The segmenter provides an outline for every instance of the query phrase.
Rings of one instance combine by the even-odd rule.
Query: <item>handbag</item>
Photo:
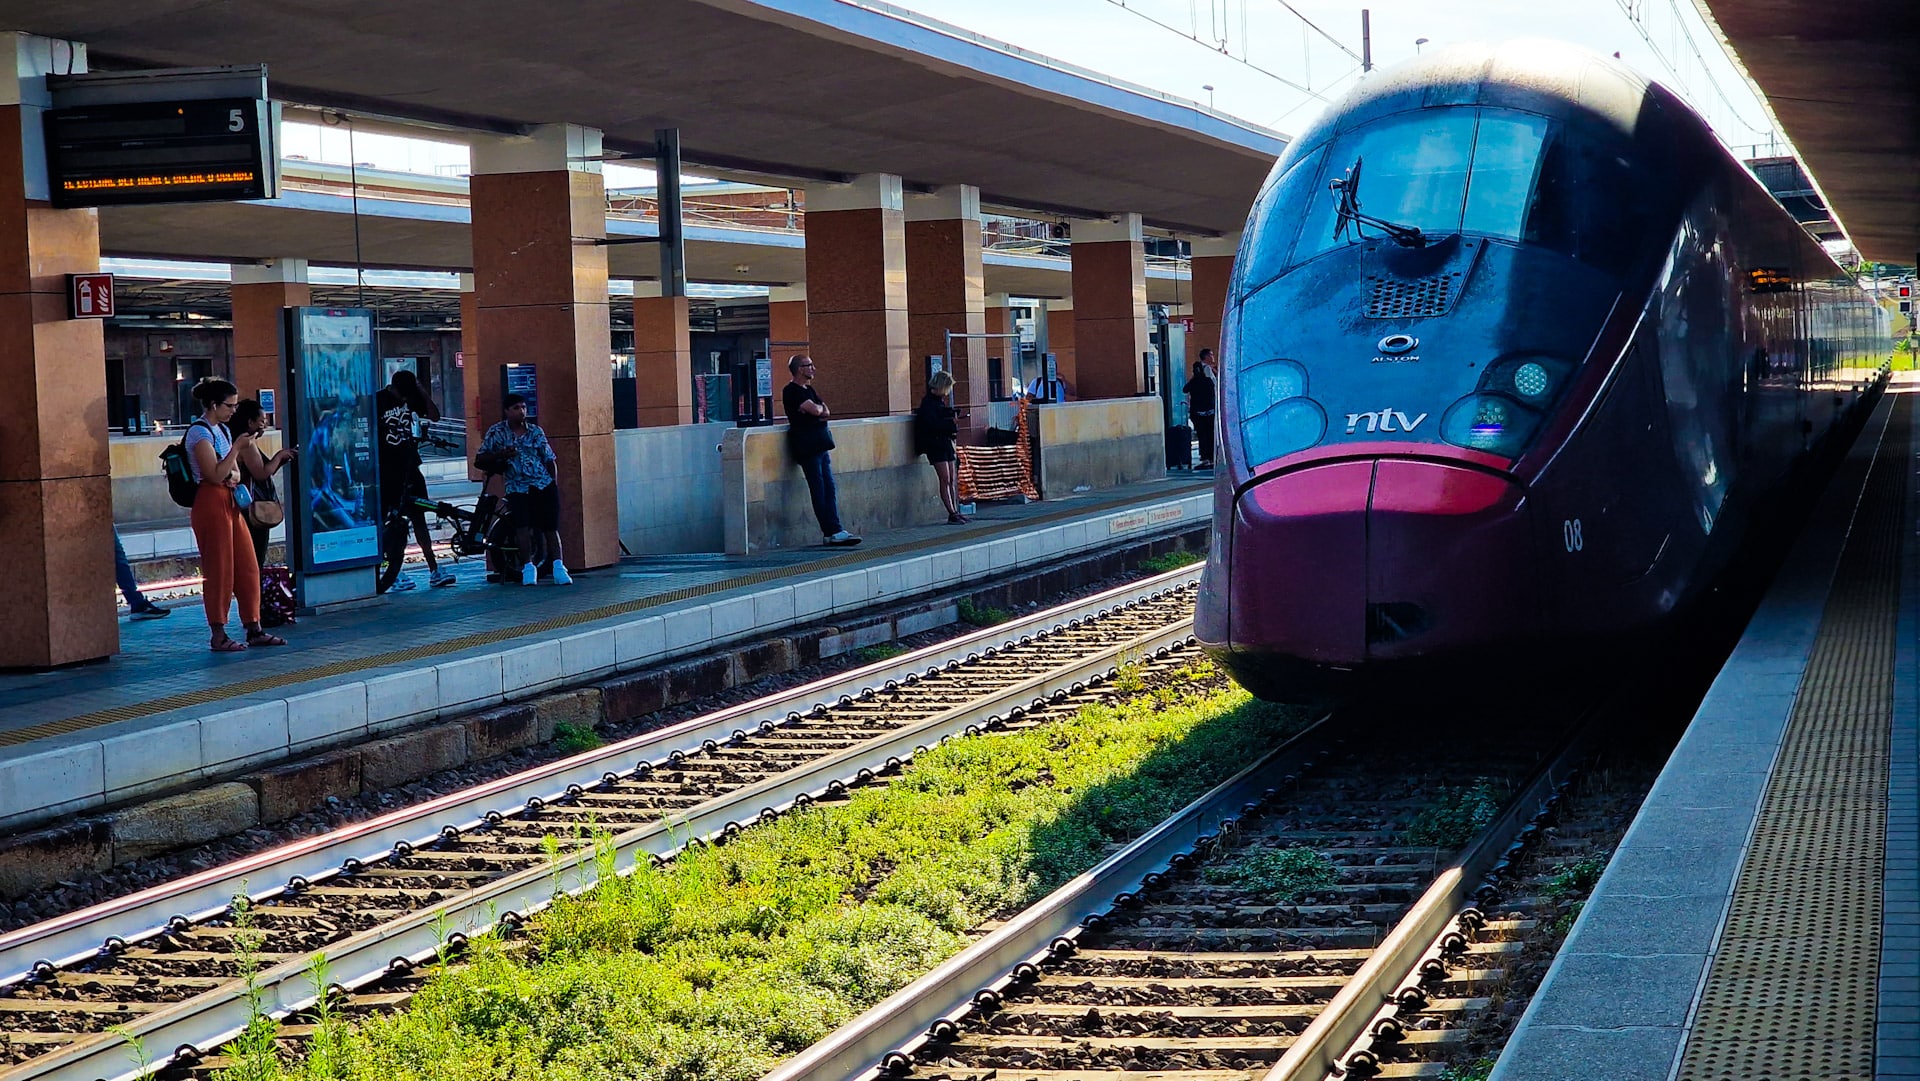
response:
[[[277,491],[270,477],[260,481],[250,481],[244,488],[250,496],[250,503],[242,507],[251,525],[261,528],[270,528],[280,525],[284,520],[284,508],[277,496]],[[237,493],[244,489],[235,489]]]

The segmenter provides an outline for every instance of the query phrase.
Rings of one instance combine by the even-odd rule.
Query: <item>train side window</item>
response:
[[[1241,286],[1236,292],[1243,296],[1276,277],[1287,268],[1287,256],[1300,220],[1299,208],[1305,205],[1311,187],[1318,179],[1325,151],[1323,147],[1302,157],[1260,196],[1252,212],[1250,233],[1242,242],[1250,256],[1239,271]]]

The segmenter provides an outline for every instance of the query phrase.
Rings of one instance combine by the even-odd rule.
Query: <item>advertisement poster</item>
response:
[[[298,308],[289,310],[292,384],[297,400],[293,405],[292,432],[300,451],[297,466],[302,515],[302,567],[309,571],[340,569],[377,563],[379,503],[374,399],[381,370],[373,350],[373,312],[363,309]]]

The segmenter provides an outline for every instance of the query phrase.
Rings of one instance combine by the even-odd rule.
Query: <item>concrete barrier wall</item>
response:
[[[722,551],[725,539],[722,497],[722,440],[732,429],[722,423],[616,430],[615,440],[620,540],[633,555]]]
[[[1156,396],[1038,405],[1037,409],[1038,443],[1037,483],[1043,499],[1062,499],[1077,492],[1109,488],[1165,476],[1166,462],[1162,401]]]
[[[913,451],[912,417],[890,417],[831,422],[836,447],[831,458],[843,526],[851,532],[940,523],[946,519],[932,468]],[[786,425],[727,430],[723,452],[725,476],[725,551],[741,555],[776,548],[819,545],[822,539],[804,476],[787,451]]]
[[[165,436],[110,436],[109,453],[115,525],[123,527],[181,525],[187,521],[188,510],[174,503],[170,496],[158,456],[166,446],[180,442],[184,432],[177,430]],[[260,439],[260,445],[269,456],[280,449],[281,432],[271,429]]]

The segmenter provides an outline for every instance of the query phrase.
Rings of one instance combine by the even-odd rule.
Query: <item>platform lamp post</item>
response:
[[[1420,37],[1415,39],[1416,51],[1417,56],[1421,53],[1421,48],[1424,44],[1428,43],[1430,39],[1426,37]]]
[[[1203,84],[1202,88],[1208,92],[1209,98],[1209,109],[1211,112],[1214,108],[1214,94],[1215,88],[1213,84]]]

